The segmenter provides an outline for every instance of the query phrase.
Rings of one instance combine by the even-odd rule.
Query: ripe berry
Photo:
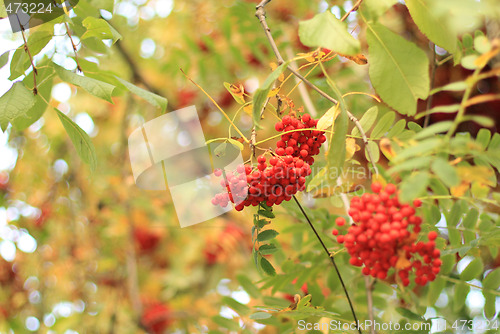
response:
[[[338,217],[337,219],[336,217],[335,223],[339,226],[343,226],[345,223],[346,222],[344,218],[342,217]]]

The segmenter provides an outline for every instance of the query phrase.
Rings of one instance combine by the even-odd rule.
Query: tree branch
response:
[[[358,0],[352,8],[347,12],[345,14],[341,19],[341,21],[344,21],[353,11],[357,11],[363,0]]]
[[[274,40],[272,36],[271,31],[267,23],[266,18],[266,13],[264,7],[272,0],[264,0],[257,5],[255,15],[259,20],[267,37],[273,51],[277,59],[279,64],[285,63]],[[347,111],[348,118],[352,121],[360,133],[364,143],[371,164],[376,175],[380,174],[374,161],[372,152],[369,148],[368,143],[368,139],[364,130],[358,120],[351,112]],[[334,104],[338,104],[338,101],[326,93],[316,86],[290,66],[286,68],[308,86],[319,93],[322,96]]]
[[[76,46],[72,38],[68,24],[65,21],[66,32],[71,42],[73,50],[75,55],[75,59],[77,66],[77,70],[82,73],[83,73],[83,71],[78,61],[77,50]]]
[[[161,92],[150,85],[148,81],[143,77],[136,62],[135,61],[124,47],[119,39],[115,44],[117,49],[124,59],[128,65],[132,73],[132,78],[135,83],[141,83],[146,89],[155,94],[162,96]]]
[[[317,112],[315,107],[311,100],[310,96],[306,88],[302,85],[300,85],[301,80],[299,78],[295,77],[295,81],[298,86],[298,90],[306,108],[313,117],[317,117]],[[293,53],[291,47],[287,47],[285,51],[286,53],[287,58],[292,59],[293,57]],[[292,68],[295,70],[299,69],[298,68],[295,61],[291,61],[290,66]]]
[[[334,259],[334,256],[330,252],[322,240],[311,221],[300,203],[294,194],[293,198],[303,215],[319,241],[325,252],[328,256],[335,270],[347,299],[349,305],[356,325],[360,322],[358,320],[351,300],[347,289],[345,285],[339,270]],[[361,328],[357,327],[358,333],[362,334]]]
[[[18,16],[16,14],[16,17],[18,21],[21,28],[21,33],[23,38],[24,44],[24,49],[27,53],[29,57],[33,70],[33,81],[34,85],[33,92],[34,95],[37,95],[38,92],[37,89],[36,77],[38,73],[34,63],[33,58],[29,49],[26,38],[24,32],[24,28],[20,21]]]

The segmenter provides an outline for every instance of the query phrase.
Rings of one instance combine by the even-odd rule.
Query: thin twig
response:
[[[296,76],[295,78],[296,84],[298,85],[298,89],[303,102],[304,102],[304,105],[311,115],[311,116],[315,117],[317,114],[316,108],[315,107],[306,88],[302,85],[300,83],[302,82]],[[292,59],[294,55],[293,54],[291,47],[288,47],[285,49],[286,55],[289,59]],[[298,68],[297,65],[295,61],[291,61],[289,66],[295,70],[299,69]]]
[[[363,0],[358,0],[352,8],[347,12],[344,15],[341,19],[341,21],[343,21],[349,16],[351,12],[356,11],[358,10]]]
[[[272,49],[277,59],[279,64],[285,63],[271,34],[270,28],[267,24],[266,19],[266,13],[263,7],[272,0],[263,0],[256,8],[256,13],[255,15],[259,20],[268,39]],[[376,175],[380,174],[374,161],[372,153],[368,145],[368,139],[364,130],[358,120],[351,112],[347,111],[348,118],[353,122],[360,133],[362,137],[370,162]],[[323,91],[308,80],[290,66],[286,68],[291,72],[308,86],[319,93],[322,96],[334,104],[338,104],[338,101]]]
[[[348,292],[336,263],[332,254],[331,254],[319,235],[311,221],[300,203],[294,194],[293,198],[303,215],[319,241],[330,260],[335,270],[347,299],[349,305],[356,325],[359,323],[358,319],[355,312],[353,305]],[[362,334],[361,328],[357,327],[358,333]]]
[[[21,33],[23,38],[24,44],[24,49],[27,53],[30,59],[31,64],[33,69],[33,81],[34,85],[33,92],[34,95],[37,95],[38,92],[37,89],[36,77],[38,73],[34,63],[33,58],[29,49],[26,38],[24,32],[24,28],[22,24],[21,24],[18,16],[16,15],[18,21],[21,28]]]
[[[83,71],[78,61],[77,50],[77,48],[72,38],[68,24],[65,21],[66,33],[69,38],[71,42],[75,57],[75,59],[77,66],[77,70],[82,73],[83,73]]]
[[[187,75],[181,68],[180,70],[186,78],[190,81],[207,96],[210,100],[217,108],[223,115],[234,128],[243,139],[246,143],[250,143],[250,142],[246,137],[239,129],[229,117],[227,114],[217,103],[203,88]]]
[[[433,49],[432,56],[431,79],[430,77],[431,82],[430,83],[430,90],[434,89],[434,84],[436,72],[437,65],[436,64],[436,48],[434,43],[431,43],[432,49]],[[430,110],[431,107],[434,94],[428,97],[426,106],[426,110]],[[429,124],[430,118],[430,114],[428,113],[425,115],[423,127],[427,127]]]

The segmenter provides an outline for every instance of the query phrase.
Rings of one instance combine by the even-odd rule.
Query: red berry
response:
[[[396,191],[396,186],[393,184],[390,183],[386,185],[385,190],[389,195],[391,195],[395,193]]]
[[[430,231],[428,234],[428,239],[430,240],[434,240],[436,239],[438,235],[436,231]]]
[[[371,188],[374,193],[379,193],[381,191],[382,187],[382,186],[379,182],[375,182],[371,184]]]
[[[344,218],[342,217],[338,217],[337,219],[336,217],[335,223],[339,226],[343,226],[346,222]]]

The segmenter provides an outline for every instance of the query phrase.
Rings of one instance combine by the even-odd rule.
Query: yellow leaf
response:
[[[339,105],[338,103],[337,105],[332,107],[318,120],[317,127],[318,130],[324,130],[334,125],[335,120],[338,116],[340,112]]]
[[[390,139],[386,138],[382,138],[380,141],[379,145],[380,149],[384,155],[388,160],[392,160],[392,159],[395,155],[395,153],[392,147],[392,145]]]
[[[345,159],[346,161],[351,159],[355,153],[355,152],[360,150],[359,144],[358,146],[356,143],[356,142],[354,138],[347,138],[346,141],[346,157]]]
[[[466,181],[462,181],[459,185],[451,187],[450,190],[451,195],[456,197],[460,197],[464,195],[467,190],[468,190],[470,183]]]
[[[244,112],[250,115],[251,115],[253,110],[253,105],[251,104],[249,104],[244,107],[243,108]]]
[[[279,86],[275,88],[271,90],[270,90],[267,96],[268,97],[272,97],[274,96],[280,91],[281,87],[282,86]]]
[[[388,183],[386,181],[381,174],[373,174],[372,179],[372,183],[374,182],[378,182],[383,186],[384,186]]]

